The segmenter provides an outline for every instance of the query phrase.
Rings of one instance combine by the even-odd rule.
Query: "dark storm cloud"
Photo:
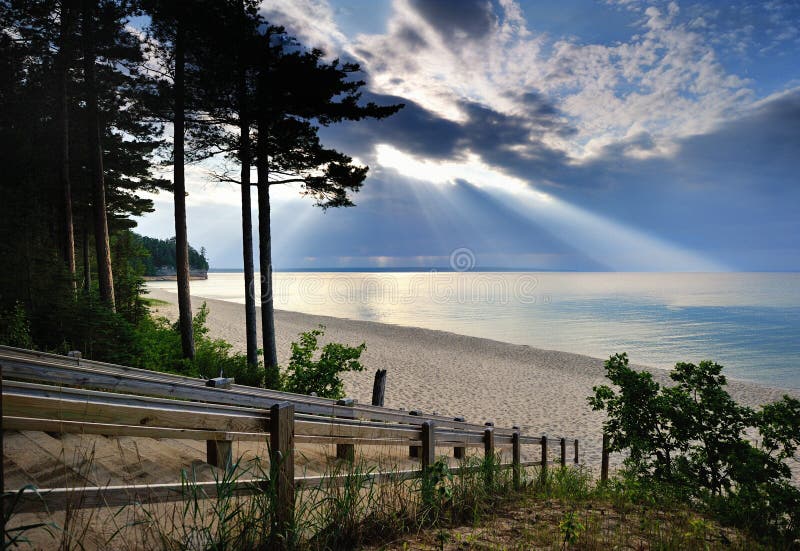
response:
[[[428,44],[419,32],[410,26],[405,25],[397,31],[397,36],[405,45],[407,47],[411,49],[420,49],[426,47]]]
[[[655,152],[656,142],[650,134],[643,132],[607,146],[592,160],[577,164],[564,153],[548,146],[541,139],[545,132],[569,137],[576,129],[563,122],[558,106],[532,91],[518,97],[526,106],[525,116],[507,115],[476,103],[462,102],[458,105],[467,116],[464,122],[449,121],[405,98],[367,94],[364,99],[381,104],[404,102],[407,106],[394,116],[382,121],[364,121],[325,129],[325,139],[341,149],[371,162],[375,144],[386,143],[418,157],[436,160],[457,160],[469,151],[478,155],[487,163],[507,173],[529,181],[533,186],[552,185],[569,195],[571,190],[591,190],[613,196],[615,190],[646,188],[666,190],[697,189],[719,190],[737,187],[776,192],[796,187],[800,169],[800,89],[768,101],[741,117],[723,124],[709,133],[683,139],[676,144],[677,150],[674,155],[637,158],[633,153]]]
[[[386,143],[408,153],[429,159],[454,160],[469,152],[477,153],[488,162],[523,176],[530,175],[532,169],[553,171],[556,166],[567,161],[562,153],[551,149],[540,141],[543,132],[567,135],[574,133],[574,129],[563,123],[557,108],[538,95],[530,94],[525,101],[530,113],[522,116],[503,114],[483,105],[469,102],[460,102],[459,106],[466,115],[465,122],[451,121],[425,109],[415,102],[395,96],[365,94],[364,99],[382,105],[405,102],[405,107],[389,119],[378,121],[368,120],[324,130],[325,139],[351,154],[366,158],[371,157],[375,144]]]
[[[497,17],[493,14],[490,3],[485,0],[411,0],[410,5],[432,25],[441,34],[446,37],[451,37],[460,32],[473,39],[480,38],[487,35],[491,31]]]
[[[716,132],[687,139],[682,143],[678,156],[688,168],[686,176],[712,181],[721,169],[725,170],[724,180],[719,184],[755,185],[760,188],[787,185],[796,186],[800,178],[800,89],[763,104],[752,113],[723,125]]]
[[[644,151],[653,150],[653,139],[646,133],[639,134],[627,140],[607,146],[595,160],[578,167],[564,167],[557,176],[562,184],[569,186],[665,186],[672,189],[678,186],[714,189],[755,188],[761,191],[780,190],[795,186],[800,177],[800,89],[764,103],[759,107],[737,119],[725,123],[709,133],[686,138],[678,142],[674,156],[637,159],[628,156],[632,150]]]
[[[373,101],[379,105],[386,105],[404,103],[405,107],[388,119],[376,121],[371,119],[349,123],[344,123],[328,129],[322,129],[326,140],[340,147],[349,154],[370,157],[376,144],[387,143],[418,156],[437,159],[449,159],[459,156],[459,144],[464,137],[464,129],[457,123],[444,119],[413,102],[401,97],[384,95],[364,94],[364,101]]]

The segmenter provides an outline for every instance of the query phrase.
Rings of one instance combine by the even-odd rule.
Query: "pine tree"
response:
[[[123,333],[106,338],[130,320],[127,313],[113,314],[107,302],[95,300],[91,271],[98,268],[91,253],[96,203],[92,196],[93,179],[89,171],[96,149],[89,146],[93,133],[102,145],[104,215],[111,248],[122,231],[135,225],[128,217],[152,210],[152,202],[138,193],[168,188],[167,183],[151,174],[153,153],[159,145],[159,129],[142,118],[139,95],[146,82],[135,70],[142,59],[139,39],[126,28],[127,18],[135,12],[125,0],[109,0],[86,4],[92,18],[84,25],[84,11],[76,0],[57,2],[33,1],[1,4],[0,17],[0,164],[5,168],[0,193],[3,215],[0,219],[0,255],[6,263],[0,274],[0,312],[19,304],[27,311],[36,344],[50,348],[69,346],[86,350],[121,350]],[[73,287],[76,277],[67,258],[68,212],[73,214],[73,228],[80,229],[85,293],[77,303]],[[117,245],[111,286],[129,298],[137,283],[127,267],[129,249]],[[95,61],[88,64],[95,77],[94,114],[90,116],[81,52],[90,37]],[[68,202],[65,183],[69,184]]]
[[[184,357],[193,359],[195,354],[191,304],[188,233],[187,229],[185,173],[186,156],[187,116],[197,113],[196,91],[191,83],[196,77],[190,68],[187,72],[187,58],[191,58],[194,49],[201,47],[210,38],[197,31],[211,16],[214,2],[196,2],[157,0],[148,0],[142,4],[152,20],[149,32],[159,46],[155,49],[168,73],[171,107],[167,118],[173,125],[173,174],[179,323]]]
[[[323,52],[317,49],[307,50],[280,27],[268,26],[261,37],[257,70],[255,122],[257,133],[255,154],[258,182],[262,330],[267,387],[278,387],[279,381],[274,322],[270,221],[271,215],[270,186],[297,183],[301,185],[301,195],[313,197],[316,205],[322,208],[355,206],[350,195],[360,190],[369,168],[353,164],[352,158],[341,152],[324,147],[318,137],[318,124],[325,126],[347,120],[357,121],[366,118],[385,118],[397,112],[403,105],[379,106],[374,103],[359,104],[364,81],[351,78],[361,70],[355,63],[342,63],[337,59],[329,63],[323,60]]]
[[[95,66],[97,62],[95,33],[97,4],[96,0],[82,0],[81,12],[82,18],[82,35],[83,63],[87,117],[87,131],[89,151],[89,163],[92,180],[92,206],[100,298],[114,311],[115,307],[113,276],[107,216],[102,144],[98,102],[98,90]]]

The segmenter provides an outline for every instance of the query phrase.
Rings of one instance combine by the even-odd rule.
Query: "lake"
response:
[[[727,376],[772,385],[800,389],[800,273],[604,273],[512,272],[430,272],[279,272],[274,274],[276,309],[443,330],[535,347],[579,353],[604,358],[616,352],[627,352],[633,363],[669,368],[677,361],[712,359],[724,365]],[[210,273],[208,280],[191,282],[192,295],[244,303],[243,273]],[[175,291],[175,282],[148,282],[149,287]]]

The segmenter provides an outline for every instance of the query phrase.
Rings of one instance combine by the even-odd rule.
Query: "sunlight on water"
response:
[[[606,357],[613,353],[627,351],[635,363],[668,368],[677,361],[715,360],[726,366],[729,376],[779,386],[800,388],[800,274],[678,273],[530,273],[422,272],[414,273],[275,273],[275,308],[307,313],[429,328],[538,347]],[[242,273],[211,273],[208,280],[191,282],[193,295],[244,303],[244,286]],[[175,291],[175,282],[149,282],[150,287]]]

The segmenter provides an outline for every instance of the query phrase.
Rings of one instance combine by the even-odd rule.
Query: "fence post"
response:
[[[541,474],[544,475],[546,471],[547,467],[548,455],[548,442],[547,435],[542,435],[541,440]]]
[[[232,465],[232,440],[206,440],[207,463],[215,467],[227,470],[231,469]],[[206,380],[206,386],[213,388],[230,389],[232,384],[233,380],[227,378],[219,377]],[[80,353],[76,356],[80,359]]]
[[[426,421],[422,423],[421,432],[422,436],[421,459],[421,467],[423,472],[426,472],[432,466],[435,461],[435,426],[433,421]]]
[[[574,464],[577,465],[579,464],[579,440],[575,438],[574,443]]]
[[[608,479],[609,471],[609,438],[608,434],[604,433],[602,443],[601,470],[601,482],[605,483]]]
[[[486,426],[487,427],[484,431],[484,451],[487,470],[487,478],[486,482],[487,486],[492,487],[494,480],[494,472],[495,464],[494,466],[495,450],[495,439],[493,423],[488,423],[487,421]]]
[[[422,448],[419,446],[409,446],[409,457],[414,458],[419,458],[422,452]],[[422,415],[422,412],[418,410],[410,410],[408,415],[417,416]]]
[[[270,470],[271,479],[275,485],[276,499],[275,514],[273,528],[273,545],[285,550],[291,546],[292,538],[291,530],[294,524],[294,506],[295,502],[294,479],[294,405],[284,402],[271,406],[270,411],[270,441],[271,447]]]
[[[3,420],[2,409],[3,405],[2,401],[3,379],[2,368],[2,364],[0,364],[0,460],[4,455],[4,437]],[[4,520],[5,518],[5,507],[4,496],[5,492],[4,479],[4,467],[2,463],[0,463],[0,514]],[[4,534],[5,532],[5,524],[4,526]]]
[[[518,491],[521,489],[521,476],[522,472],[521,465],[521,453],[520,432],[519,430],[515,430],[512,435],[512,457],[513,483],[514,489]]]
[[[232,467],[232,440],[206,440],[207,459],[207,463],[215,467],[222,468],[229,471]]]
[[[453,455],[455,459],[464,459],[466,455],[466,447],[460,446],[455,446],[453,449]],[[461,422],[465,422],[465,418],[462,416],[458,416],[454,418],[454,421]]]
[[[354,444],[336,444],[336,455],[338,459],[342,459],[348,461],[353,462],[355,458],[355,448]],[[353,398],[346,398],[336,401],[338,406],[353,407],[356,402]]]
[[[567,454],[567,447],[566,438],[562,437],[560,441],[560,446],[561,456],[560,460],[561,464],[562,467],[566,467],[567,459],[566,460]]]
[[[386,383],[386,369],[377,369],[375,375],[372,396],[372,406],[384,406],[384,398]]]

